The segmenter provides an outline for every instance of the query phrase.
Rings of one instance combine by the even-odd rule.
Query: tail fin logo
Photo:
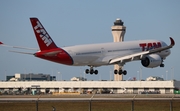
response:
[[[52,41],[48,34],[43,27],[39,21],[37,21],[37,25],[33,28],[35,29],[37,33],[39,33],[42,40],[43,40],[47,47],[50,45],[51,45]]]

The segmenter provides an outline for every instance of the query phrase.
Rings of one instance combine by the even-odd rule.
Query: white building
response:
[[[16,73],[14,76],[6,76],[6,81],[55,81],[56,80],[56,76],[52,76],[49,74],[44,74],[40,73],[36,74],[33,73],[25,74]]]
[[[25,89],[29,91],[36,90],[47,93],[51,92],[55,92],[68,91],[71,89],[73,89],[73,91],[77,91],[82,92],[90,90],[102,90],[106,89],[114,91],[112,92],[115,93],[124,93],[137,94],[143,92],[158,92],[162,94],[170,94],[174,93],[174,89],[180,89],[180,81],[18,81],[16,82],[0,82],[0,89],[1,91],[6,90],[11,90],[11,91],[16,89],[20,90]]]

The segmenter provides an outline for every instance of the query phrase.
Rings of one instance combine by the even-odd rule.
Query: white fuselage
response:
[[[160,42],[162,48],[163,47],[167,46],[167,44],[165,42],[156,40],[139,40],[137,41],[118,42],[96,44],[82,45],[73,46],[61,48],[63,49],[67,52],[69,53],[73,60],[73,65],[78,66],[82,66],[86,65],[95,66],[107,65],[109,64],[109,60],[114,58],[121,57],[137,53],[145,51],[150,49],[151,48],[147,46],[141,47],[140,44],[143,43],[147,44],[149,43],[151,44]],[[168,49],[169,50],[162,51],[158,53],[157,54],[163,59],[164,59],[170,54],[170,50]]]

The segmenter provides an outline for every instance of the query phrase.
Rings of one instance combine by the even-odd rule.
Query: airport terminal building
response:
[[[123,94],[121,93],[136,94],[148,93],[163,94],[173,94],[174,92],[174,90],[179,90],[180,88],[180,81],[23,81],[7,82],[4,81],[0,82],[0,90],[1,92],[8,91],[12,91],[10,92],[17,91],[21,91],[19,92],[26,91],[30,92],[34,91],[38,91],[42,93],[52,93],[57,92],[55,93],[66,92],[71,92],[86,93],[95,90],[98,92],[96,93],[101,93],[104,91],[106,91],[106,93],[116,93]]]
[[[69,81],[56,81],[56,77],[55,76],[51,76],[48,74],[16,74],[13,76],[7,76],[7,81],[1,81],[0,84],[0,92],[2,93],[4,92],[13,94],[15,92],[30,94],[32,94],[32,92],[37,92],[45,94],[52,93],[60,93],[64,92],[67,93],[74,92],[82,94],[87,93],[94,91],[97,91],[97,93],[109,93],[124,94],[122,93],[131,94],[145,94],[149,93],[154,94],[173,94],[175,90],[176,91],[179,91],[180,87],[180,81],[174,81],[176,80],[170,81],[164,81],[163,78],[151,76],[146,79],[146,81],[138,81],[134,78],[127,81],[87,81],[87,79],[82,77],[74,77]]]

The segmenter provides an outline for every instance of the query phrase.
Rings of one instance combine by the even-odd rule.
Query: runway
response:
[[[38,101],[36,100],[41,101],[91,101],[89,100],[94,101],[143,101],[147,100],[149,101],[153,100],[151,101],[158,100],[180,100],[180,98],[91,98],[93,99],[89,98],[38,98],[40,99],[36,98],[0,98],[0,101],[7,101],[11,102],[16,101]]]

